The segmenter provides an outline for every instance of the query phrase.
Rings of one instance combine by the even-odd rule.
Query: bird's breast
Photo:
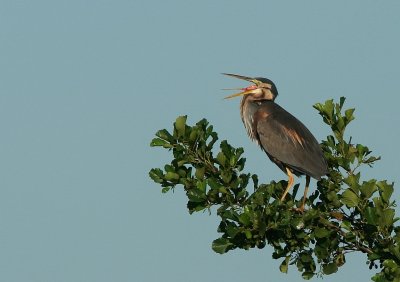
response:
[[[241,108],[241,114],[242,120],[248,134],[248,135],[251,139],[251,140],[255,141],[260,145],[259,141],[257,137],[258,136],[257,131],[257,123],[260,118],[266,118],[268,115],[268,113],[261,111],[259,111],[261,103],[262,102],[247,102],[247,103],[242,101]]]

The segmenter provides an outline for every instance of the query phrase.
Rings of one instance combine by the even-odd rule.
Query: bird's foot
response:
[[[299,208],[292,208],[293,211],[299,213],[303,214],[304,212],[304,206],[303,206]]]

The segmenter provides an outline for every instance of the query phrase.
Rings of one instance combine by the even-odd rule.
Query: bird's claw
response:
[[[303,214],[304,212],[304,205],[303,207],[297,208],[292,208],[293,211],[298,213]]]

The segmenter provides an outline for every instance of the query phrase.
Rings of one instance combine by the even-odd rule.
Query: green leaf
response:
[[[343,106],[346,99],[345,97],[340,97],[339,106],[340,110],[341,110]]]
[[[346,189],[342,194],[341,202],[349,207],[353,207],[357,206],[357,205],[359,201],[359,197],[350,189]]]
[[[388,184],[387,181],[379,181],[376,183],[379,189],[381,196],[386,203],[388,203],[391,196],[394,190],[393,187],[393,185]]]
[[[355,110],[354,108],[350,108],[352,109],[347,109],[345,112],[345,116],[347,120],[347,124],[348,123],[353,120],[354,120],[354,118],[353,114]]]
[[[390,259],[385,259],[387,260],[384,260],[383,264],[385,267],[392,268],[397,268],[398,266],[394,260]]]
[[[165,179],[169,181],[175,181],[179,180],[180,176],[176,173],[172,172],[167,172],[165,176]]]
[[[381,159],[381,157],[374,157],[372,156],[367,159],[364,159],[363,161],[364,163],[370,165],[368,166],[372,167],[373,163],[376,162],[376,161]]]
[[[196,170],[195,175],[197,179],[203,179],[205,174],[205,167],[204,166],[196,168]]]
[[[154,169],[154,168],[149,171],[149,175],[152,180],[157,183],[162,183],[163,181],[163,171],[160,169],[158,168]]]
[[[283,263],[281,263],[279,268],[282,273],[288,273],[288,268],[290,257],[291,256],[286,256],[286,258],[281,262]]]
[[[161,129],[163,130],[159,130],[155,135],[160,138],[169,142],[172,142],[174,139],[172,135],[165,129]]]
[[[330,118],[328,119],[332,119],[334,111],[334,106],[332,98],[331,100],[327,100],[324,105],[322,109],[322,111]]]
[[[368,224],[376,225],[378,222],[378,220],[379,218],[375,207],[367,207],[364,212],[364,215],[366,219]]]
[[[220,147],[223,153],[229,158],[231,157],[233,149],[231,145],[230,146],[228,142],[226,141],[228,140],[223,140],[220,145]]]
[[[292,227],[298,230],[300,230],[304,228],[304,219],[302,218],[295,218],[291,220],[290,223]]]
[[[204,202],[206,200],[206,196],[205,191],[203,191],[199,189],[189,189],[186,194],[191,202],[196,202],[196,203],[200,202]]]
[[[344,180],[345,183],[348,184],[352,191],[356,193],[359,193],[359,185],[360,173],[356,173],[358,174],[351,174],[346,178]]]
[[[252,234],[250,230],[245,230],[244,232],[246,239],[251,239],[252,238]]]
[[[327,247],[323,247],[319,245],[316,245],[314,251],[315,254],[317,258],[323,260],[321,259],[326,259],[329,255]]]
[[[233,238],[233,237],[237,236],[238,232],[239,234],[241,230],[234,225],[232,224],[230,224],[226,226],[226,231],[225,233],[229,236]]]
[[[360,157],[362,157],[368,153],[369,151],[368,147],[364,146],[360,144],[357,144],[356,147],[357,151],[360,156]],[[363,158],[361,158],[359,158],[361,159]]]
[[[175,126],[176,131],[178,136],[183,136],[185,135],[185,131],[186,125],[187,116],[186,115],[184,116],[180,116],[176,119]]]
[[[340,134],[341,135],[345,127],[345,123],[343,118],[339,116],[336,124],[338,130]]]
[[[328,135],[330,136],[327,136],[327,140],[330,147],[335,148],[336,144],[334,137],[332,135]]]
[[[221,179],[222,179],[224,183],[229,183],[231,181],[233,174],[231,170],[225,170],[221,172]]]
[[[211,189],[216,190],[217,190],[222,186],[214,177],[210,177],[212,178],[209,178],[207,182]]]
[[[355,234],[352,232],[349,232],[345,233],[344,237],[347,242],[355,243],[353,242],[355,242],[357,238]]]
[[[310,253],[306,252],[302,252],[300,256],[300,259],[303,264],[303,265],[309,263],[313,261],[313,259]]]
[[[372,254],[368,254],[368,259],[371,261],[376,260],[381,258],[381,255],[376,253],[370,253]]]
[[[167,144],[168,144],[168,142],[159,138],[156,138],[152,139],[152,140],[150,144],[151,147],[159,146],[163,146]]]
[[[168,187],[163,187],[165,188],[162,188],[161,192],[162,190],[162,193],[166,193],[172,188]]]
[[[233,167],[235,166],[238,160],[238,156],[234,155],[232,156],[231,157],[229,163],[230,166]]]
[[[348,231],[352,231],[353,228],[351,224],[353,222],[351,222],[347,220],[343,220],[341,224],[341,227],[346,230]]]
[[[203,193],[205,194],[206,190],[207,184],[206,180],[202,180],[204,181],[198,181],[196,185],[198,190],[199,190]]]
[[[374,275],[371,279],[372,281],[377,282],[394,282],[393,280],[389,280],[385,278],[385,276],[383,272],[379,273],[378,273]]]
[[[345,256],[343,253],[340,253],[340,255],[339,253],[335,259],[335,261],[338,267],[339,267],[345,264],[346,261]]]
[[[337,272],[338,268],[337,264],[335,262],[331,262],[333,263],[323,264],[322,268],[323,266],[323,273],[327,275],[329,275]]]
[[[314,273],[312,272],[306,271],[302,273],[302,278],[306,280],[310,280],[312,277],[313,279]]]
[[[360,186],[361,195],[365,198],[369,199],[377,189],[376,183],[377,182],[373,179],[366,182],[364,181],[361,187]]]
[[[192,213],[204,210],[204,209],[208,207],[204,201],[193,202],[195,201],[188,201],[187,206],[188,209],[190,214],[192,214]]]
[[[215,240],[214,240],[212,244],[212,248],[216,253],[223,254],[227,252],[231,249],[232,249],[233,244],[229,242],[229,240],[225,238],[220,238]]]
[[[384,209],[382,221],[380,222],[380,226],[384,227],[388,227],[393,225],[394,221],[395,210],[393,209],[386,209],[385,211]]]
[[[250,214],[244,213],[240,215],[239,218],[240,224],[241,222],[244,226],[248,226],[251,222],[251,219],[249,215]]]
[[[330,235],[330,231],[326,228],[316,228],[314,232],[315,237],[318,238],[322,238],[326,237]]]
[[[192,129],[189,136],[189,142],[192,143],[196,141],[198,137],[198,130],[194,128],[192,128]]]
[[[251,176],[254,186],[254,190],[257,190],[258,188],[258,176],[256,174],[252,174]]]
[[[175,172],[175,170],[174,166],[170,165],[171,164],[166,164],[164,167],[165,171],[168,172]]]
[[[217,156],[217,160],[218,162],[221,166],[225,166],[227,158],[226,157],[224,153],[223,152],[219,152]]]

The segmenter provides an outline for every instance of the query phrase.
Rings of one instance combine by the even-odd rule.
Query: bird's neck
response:
[[[254,125],[254,115],[260,107],[262,105],[265,103],[274,103],[273,101],[269,100],[251,100],[247,98],[249,97],[244,96],[241,101],[240,110],[243,123],[249,136],[252,140],[257,140],[256,135],[257,134]]]

